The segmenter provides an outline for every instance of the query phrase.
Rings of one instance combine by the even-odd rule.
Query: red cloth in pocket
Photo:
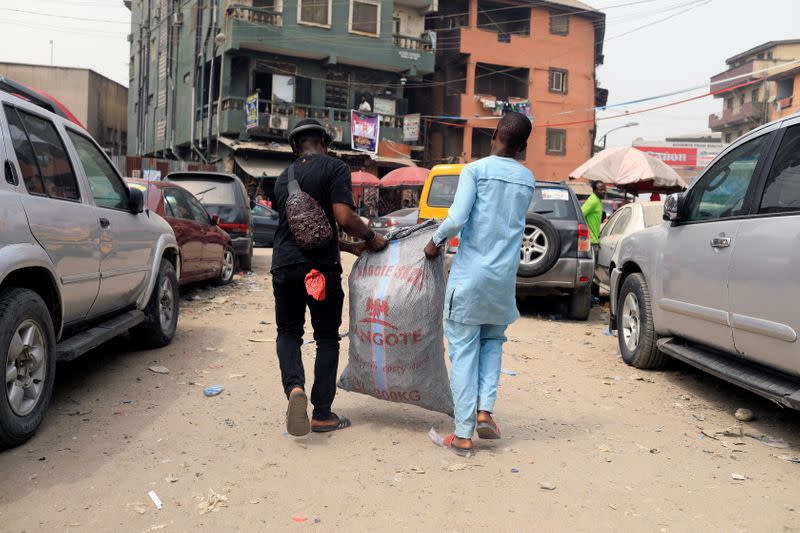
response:
[[[305,285],[307,293],[316,300],[320,301],[324,301],[326,297],[326,280],[324,274],[313,268],[305,277]]]

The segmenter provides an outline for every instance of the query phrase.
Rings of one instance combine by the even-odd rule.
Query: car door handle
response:
[[[106,218],[100,218],[99,220],[101,228],[108,228],[110,225],[110,221]]]
[[[726,248],[730,246],[732,239],[729,237],[714,237],[710,243],[711,247],[716,248]]]

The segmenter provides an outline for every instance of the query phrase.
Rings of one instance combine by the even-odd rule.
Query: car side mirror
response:
[[[215,214],[210,217],[210,221],[212,226],[218,226],[220,221],[220,219],[219,215]]]
[[[137,214],[144,212],[144,196],[142,191],[137,188],[129,188],[130,209],[132,213]]]
[[[684,213],[685,193],[676,193],[668,196],[664,203],[663,212],[663,218],[665,221],[676,222],[680,222],[683,218]]]

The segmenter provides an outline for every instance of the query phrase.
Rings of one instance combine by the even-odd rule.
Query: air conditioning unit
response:
[[[175,26],[182,26],[183,24],[183,15],[181,12],[177,12],[172,14],[172,25]]]
[[[133,43],[134,37],[132,33],[128,33],[130,34],[127,34],[127,40],[129,43]]]
[[[288,115],[282,115],[276,114],[270,116],[269,124],[271,129],[282,130],[288,130]]]

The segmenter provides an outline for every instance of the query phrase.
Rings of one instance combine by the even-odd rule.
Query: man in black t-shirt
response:
[[[288,196],[288,169],[278,178],[274,189],[279,217],[272,255],[272,273],[277,329],[277,349],[282,377],[282,384],[289,401],[287,412],[287,432],[296,437],[312,432],[326,432],[348,427],[351,421],[332,412],[331,407],[335,395],[339,353],[339,329],[341,325],[344,294],[341,285],[340,249],[358,255],[366,248],[375,252],[386,246],[386,240],[367,227],[354,210],[349,166],[340,159],[327,155],[327,148],[331,140],[328,130],[315,120],[306,119],[299,122],[288,136],[297,159],[294,163],[294,177],[302,189],[318,202],[328,218],[334,237],[329,243],[315,250],[302,249],[295,240],[287,220],[286,203]],[[317,350],[311,399],[314,407],[311,422],[308,418],[304,370],[301,353],[307,305],[310,310]],[[313,268],[322,273],[326,281],[326,298],[320,302],[308,295],[304,279]],[[358,245],[338,241],[337,223],[349,234],[362,240]]]

